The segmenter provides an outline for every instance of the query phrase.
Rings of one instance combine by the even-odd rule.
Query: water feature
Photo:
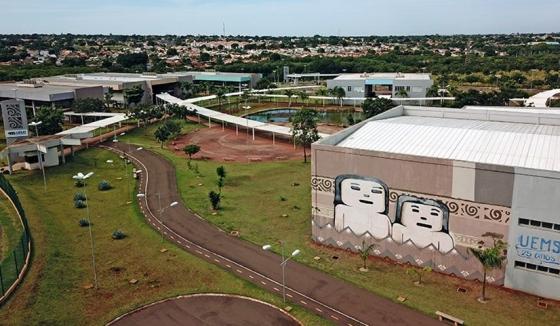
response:
[[[299,109],[287,108],[275,108],[250,114],[246,116],[249,119],[261,122],[278,123],[285,123],[290,122],[291,118]],[[320,123],[335,124],[348,124],[348,118],[351,114],[355,121],[363,119],[363,114],[360,112],[336,111],[324,111],[318,110],[319,121]]]

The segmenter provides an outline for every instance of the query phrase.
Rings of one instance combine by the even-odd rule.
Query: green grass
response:
[[[22,285],[8,303],[0,308],[0,324],[21,325],[103,325],[110,320],[139,306],[162,299],[183,294],[211,292],[232,293],[253,297],[281,307],[281,298],[267,292],[247,282],[220,268],[189,254],[168,242],[162,244],[160,234],[151,229],[144,220],[132,193],[128,193],[123,168],[119,165],[112,166],[106,163],[107,159],[120,160],[113,153],[98,149],[90,149],[79,153],[67,165],[47,169],[48,190],[44,193],[40,172],[23,172],[9,178],[17,190],[30,222],[31,233],[34,241],[32,266]],[[99,290],[86,289],[93,282],[89,233],[87,228],[81,228],[77,222],[86,216],[86,210],[73,208],[73,196],[80,188],[74,187],[72,177],[76,172],[95,172],[87,187],[95,244]],[[325,325],[326,321],[297,306],[291,312],[306,325]],[[97,191],[97,184],[102,180],[109,180],[115,189],[104,192]],[[128,237],[119,241],[112,240],[111,233],[118,229],[124,231]],[[135,286],[128,283],[130,279],[140,280]],[[162,247],[169,249],[166,253],[159,252]]]
[[[486,304],[480,304],[476,300],[480,293],[480,284],[433,272],[425,276],[425,286],[414,286],[414,279],[406,273],[407,268],[379,259],[370,259],[370,271],[366,273],[357,271],[362,262],[357,255],[314,244],[311,240],[311,211],[310,166],[299,161],[243,164],[239,163],[220,163],[209,161],[194,161],[199,167],[199,176],[187,168],[186,159],[178,157],[166,149],[160,149],[152,136],[155,126],[136,130],[126,137],[131,141],[162,154],[176,166],[178,183],[184,202],[200,215],[227,231],[238,230],[242,238],[259,246],[268,243],[275,245],[280,239],[286,241],[288,251],[298,247],[303,252],[296,259],[301,262],[328,273],[395,301],[398,296],[407,297],[405,305],[431,315],[438,310],[460,317],[470,325],[560,325],[560,315],[556,303],[545,310],[537,307],[535,297],[519,293],[513,293],[501,288],[490,287],[487,292],[491,300]],[[214,215],[208,199],[208,191],[217,189],[215,168],[224,164],[228,173],[224,190],[223,209]],[[470,289],[468,293],[462,294],[455,292],[459,285]],[[200,128],[194,124],[187,124],[184,131]],[[313,258],[319,256],[318,262]],[[294,182],[301,185],[294,186]],[[339,259],[332,259],[336,255]]]
[[[15,210],[9,200],[0,194],[0,262],[8,255],[9,251],[16,247],[23,231],[23,228]]]

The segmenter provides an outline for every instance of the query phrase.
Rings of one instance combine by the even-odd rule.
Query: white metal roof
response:
[[[444,159],[471,162],[554,171],[560,171],[560,126],[478,120],[455,119],[414,116],[400,116],[387,119],[369,121],[349,136],[336,145],[341,147]]]
[[[351,73],[347,74],[342,74],[333,80],[356,80],[379,79],[394,79],[417,80],[427,80],[431,79],[431,75],[426,73],[361,73],[363,74],[357,73]]]
[[[86,133],[87,134],[99,128],[106,127],[126,120],[129,118],[123,113],[105,113],[102,115],[107,117],[106,118],[99,120],[86,124],[79,126],[57,133],[57,135],[72,135],[82,137],[87,137]],[[99,113],[91,113],[90,116],[94,116],[99,115]],[[83,115],[88,115],[87,113]]]

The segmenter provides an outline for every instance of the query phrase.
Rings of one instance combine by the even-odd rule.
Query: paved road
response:
[[[189,252],[221,267],[273,293],[282,294],[280,257],[248,242],[230,236],[187,209],[182,203],[165,211],[163,218],[158,215],[158,198],[155,194],[159,192],[162,204],[168,204],[175,201],[181,202],[176,180],[175,170],[172,164],[160,155],[147,150],[138,151],[133,149],[128,154],[142,172],[139,189],[148,196],[141,199],[140,206],[148,222],[159,231],[164,233],[166,237]],[[418,326],[441,325],[437,320],[369,292],[363,289],[302,264],[291,262],[286,267],[286,295],[288,300],[292,301],[314,313],[341,325],[413,325]],[[121,143],[106,143],[107,147],[117,151],[128,151],[129,145]]]
[[[154,325],[163,326],[184,326],[213,325],[217,326],[228,325],[251,326],[300,326],[299,322],[283,311],[266,303],[243,297],[209,294],[189,296],[168,300],[144,307],[120,318],[109,325],[114,326],[150,326]]]

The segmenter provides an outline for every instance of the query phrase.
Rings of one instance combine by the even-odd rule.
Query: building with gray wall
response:
[[[428,90],[433,84],[430,74],[412,73],[365,73],[361,74],[343,74],[327,82],[328,89],[332,89],[337,86],[344,89],[346,93],[346,97],[353,98],[365,98],[378,96],[391,97],[391,98],[402,97],[399,93],[400,90],[405,90],[408,98],[421,98],[425,97]]]
[[[312,147],[312,238],[317,243],[358,252],[362,245],[376,244],[373,255],[419,266],[430,266],[435,271],[469,279],[483,279],[481,264],[468,249],[491,246],[493,242],[490,232],[501,235],[507,243],[507,265],[501,270],[493,270],[485,277],[489,283],[519,290],[547,298],[560,299],[560,154],[560,110],[546,109],[518,109],[502,107],[468,107],[457,109],[399,106],[315,143]]]

